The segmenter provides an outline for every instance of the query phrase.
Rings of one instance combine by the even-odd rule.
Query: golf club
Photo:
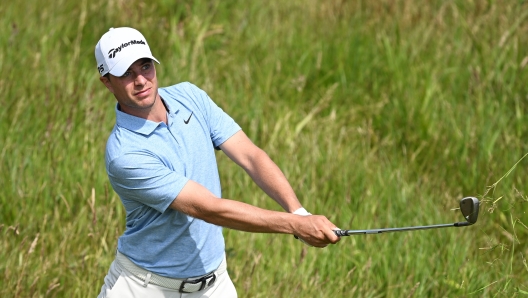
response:
[[[474,197],[466,197],[460,200],[460,209],[462,213],[466,220],[466,222],[459,222],[448,224],[442,224],[423,226],[404,227],[398,228],[368,229],[370,230],[336,230],[334,231],[337,236],[347,236],[361,234],[375,234],[391,232],[410,231],[415,230],[432,229],[436,228],[457,227],[461,227],[468,226],[472,225],[476,223],[478,217],[479,205],[479,200]]]

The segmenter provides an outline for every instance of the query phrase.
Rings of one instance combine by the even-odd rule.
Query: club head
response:
[[[473,197],[466,197],[460,200],[460,209],[463,215],[467,221],[471,224],[477,223],[476,222],[478,218],[479,206],[479,201],[477,198]]]

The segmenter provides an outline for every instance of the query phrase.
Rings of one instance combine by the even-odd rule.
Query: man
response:
[[[115,259],[105,279],[99,297],[237,297],[236,291],[226,270],[225,247],[221,226],[249,232],[294,234],[309,245],[320,247],[339,242],[339,238],[332,231],[337,227],[323,216],[312,216],[301,205],[282,172],[271,160],[266,153],[252,143],[232,118],[225,113],[200,89],[188,82],[158,89],[154,58],[146,40],[140,32],[131,28],[112,28],[102,36],[94,50],[101,81],[116,98],[116,124],[108,140],[106,150],[106,169],[112,186],[121,199],[126,211],[126,230],[119,240]],[[288,212],[278,212],[262,209],[237,201],[221,198],[221,189],[214,149],[221,150],[248,173],[259,186]]]

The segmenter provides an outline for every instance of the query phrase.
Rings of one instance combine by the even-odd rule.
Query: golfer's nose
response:
[[[147,80],[146,79],[142,74],[138,74],[135,78],[135,81],[134,81],[136,85],[143,85],[145,84]]]

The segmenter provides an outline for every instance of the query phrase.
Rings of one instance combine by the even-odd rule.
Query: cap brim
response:
[[[116,64],[114,66],[109,72],[111,74],[118,77],[122,76],[133,63],[140,59],[147,58],[151,59],[160,64],[160,63],[156,58],[151,55],[147,53],[148,54],[142,55],[137,55],[133,57],[126,57],[124,58]]]

